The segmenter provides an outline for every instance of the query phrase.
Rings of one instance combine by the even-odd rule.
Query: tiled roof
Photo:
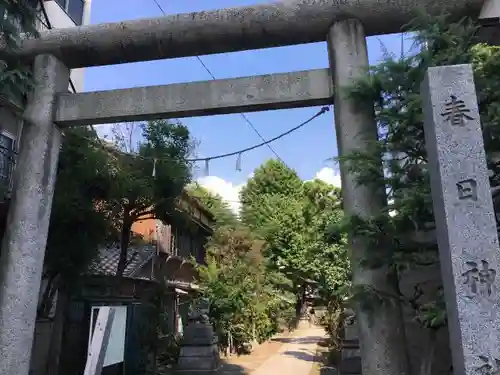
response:
[[[120,253],[119,245],[103,248],[99,250],[99,255],[89,268],[88,274],[97,275],[115,275],[118,264]],[[156,253],[156,248],[151,245],[145,245],[143,246],[129,247],[127,257],[127,264],[123,276],[128,277],[133,277]]]

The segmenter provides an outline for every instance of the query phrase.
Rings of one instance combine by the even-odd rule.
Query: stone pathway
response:
[[[325,335],[324,330],[319,327],[298,329],[289,336],[275,338],[268,342],[260,346],[251,355],[231,358],[223,365],[221,374],[226,375],[273,375],[277,374],[298,375],[309,375],[316,361],[317,344]]]

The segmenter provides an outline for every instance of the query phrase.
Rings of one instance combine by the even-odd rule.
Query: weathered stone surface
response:
[[[61,127],[142,120],[202,116],[312,106],[333,104],[333,89],[328,68],[307,71],[264,75],[258,76],[185,83],[82,93],[76,94],[70,93],[59,95],[54,121]]]
[[[434,209],[442,275],[446,298],[454,374],[497,373],[500,360],[499,344],[500,338],[500,298],[498,294],[496,275],[500,262],[498,238],[492,202],[472,69],[470,64],[429,68],[422,86],[422,92],[424,104],[426,144],[428,155]]]
[[[344,331],[344,336],[345,340],[353,340],[358,338],[359,336],[358,326],[355,320],[353,323],[345,326]]]
[[[361,102],[348,97],[344,90],[365,74],[368,64],[367,49],[363,25],[359,20],[348,19],[334,24],[329,31],[327,38],[335,90],[335,122],[339,156],[345,156],[357,151],[366,151],[366,147],[377,139],[377,128],[375,123],[372,103]],[[406,375],[410,373],[405,346],[405,335],[401,309],[397,304],[382,304],[375,312],[360,308],[357,303],[356,314],[363,364],[363,374],[368,375],[387,373]],[[385,189],[384,185],[360,185],[344,163],[340,163],[342,185],[343,205],[346,215],[357,215],[363,218],[371,218],[380,214],[386,204]],[[370,285],[374,288],[390,295],[397,295],[394,285],[389,280],[390,271],[388,267],[373,268],[363,267],[363,261],[369,253],[376,251],[381,254],[391,250],[386,246],[380,246],[376,249],[362,236],[350,236],[349,246],[352,275],[352,282],[354,286]]]
[[[367,35],[374,35],[400,32],[402,27],[414,18],[416,9],[424,8],[430,14],[441,14],[444,10],[456,16],[478,15],[485,0],[416,0],[394,1],[366,0],[294,0],[258,5],[172,15],[158,18],[134,20],[45,31],[36,39],[24,40],[16,56],[29,58],[44,53],[50,53],[61,58],[71,68],[113,64],[229,52],[324,41],[330,27],[335,22],[350,17],[358,19],[365,27]],[[6,51],[0,50],[0,58]]]
[[[180,354],[181,357],[208,357],[216,355],[218,355],[218,348],[217,344],[214,344],[210,346],[185,346],[181,347]]]
[[[218,351],[217,340],[214,334],[212,326],[208,323],[190,322],[187,326],[184,333],[184,337],[180,352],[180,356],[175,368],[176,374],[204,374],[217,370],[220,364],[219,349]]]
[[[361,357],[361,355],[359,345],[359,341],[357,340],[343,340],[341,343],[341,355],[342,359],[354,357]]]
[[[182,343],[183,346],[196,346],[203,345],[210,346],[218,341],[214,333],[212,326],[208,324],[189,324],[184,331]]]
[[[21,148],[15,171],[13,193],[7,220],[7,226],[3,239],[0,264],[0,375],[28,375],[33,342],[37,305],[45,253],[61,138],[61,132],[52,122],[56,94],[68,90],[69,70],[55,57],[48,55],[40,55],[34,61],[34,90],[28,101],[24,115],[25,121],[22,133]]]
[[[338,368],[340,375],[361,375],[362,371],[361,364],[361,358],[359,357],[349,357],[351,358],[346,358],[341,360]]]
[[[177,364],[177,369],[188,370],[200,370],[204,371],[209,370],[214,370],[218,368],[219,364],[214,358],[210,357],[180,357]]]

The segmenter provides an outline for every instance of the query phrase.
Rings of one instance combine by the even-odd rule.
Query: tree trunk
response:
[[[56,309],[56,311],[51,333],[46,372],[45,375],[58,375],[59,371],[59,365],[61,352],[63,332],[66,312],[69,301],[69,293],[64,286],[60,286],[58,290]]]
[[[123,276],[125,269],[127,265],[127,257],[129,244],[131,235],[131,231],[132,223],[130,219],[129,213],[130,212],[126,211],[124,217],[121,234],[119,263],[118,263],[116,272],[116,276],[120,277]]]
[[[300,292],[300,291],[296,293],[296,304],[295,308],[296,312],[296,318],[299,319],[301,315],[302,307],[302,296]]]
[[[59,276],[56,274],[51,274],[48,279],[46,288],[45,289],[38,308],[37,314],[37,318],[39,318],[46,317],[49,303],[54,296],[53,290],[57,288],[56,284],[57,282],[56,278]]]

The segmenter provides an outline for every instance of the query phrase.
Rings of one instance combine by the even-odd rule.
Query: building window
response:
[[[0,183],[3,188],[10,188],[11,178],[13,170],[14,164],[15,148],[15,141],[13,136],[9,134],[5,133],[0,133]]]
[[[74,21],[76,25],[82,25],[84,8],[84,0],[55,0],[68,15]]]

